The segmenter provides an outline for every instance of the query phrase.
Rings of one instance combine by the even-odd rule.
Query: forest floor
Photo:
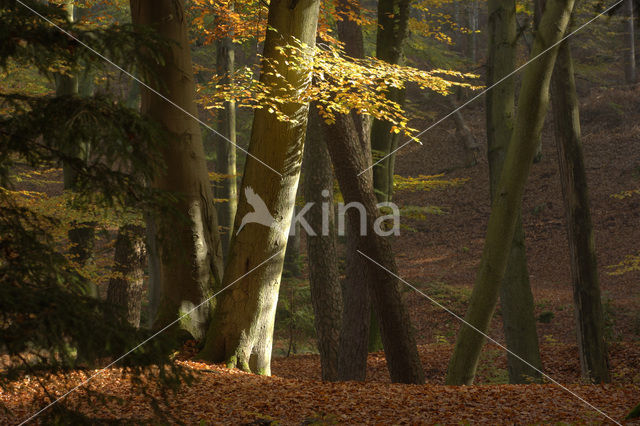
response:
[[[588,385],[581,381],[573,313],[568,251],[551,115],[543,133],[543,160],[533,166],[523,202],[523,217],[531,282],[539,318],[538,329],[544,372],[564,388],[547,379],[543,385],[507,385],[506,354],[496,345],[485,345],[475,386],[460,387],[442,386],[459,322],[409,287],[405,295],[413,320],[428,383],[423,386],[390,384],[383,353],[374,353],[369,356],[367,383],[321,383],[319,355],[311,354],[273,358],[272,377],[263,377],[187,360],[179,362],[194,372],[198,380],[169,398],[169,411],[184,423],[287,424],[383,423],[404,424],[437,423],[525,424],[538,423],[608,423],[621,420],[640,400],[640,272],[615,275],[613,266],[640,250],[640,196],[618,199],[611,195],[640,187],[640,85],[634,87],[581,89],[583,138],[609,345],[612,385]],[[443,179],[468,178],[464,185],[426,192],[397,192],[394,200],[401,206],[437,206],[445,213],[420,219],[403,218],[402,235],[394,240],[400,276],[455,312],[463,316],[478,267],[489,212],[488,167],[484,153],[476,167],[462,168],[463,150],[454,137],[453,122],[447,121],[421,137],[425,146],[411,145],[399,152],[396,173],[406,177],[444,173]],[[114,368],[90,381],[89,388],[125,398],[125,405],[114,405],[110,414],[103,405],[90,404],[81,391],[70,395],[67,402],[101,418],[150,419],[153,411],[141,396],[129,394],[129,381],[121,379]],[[0,399],[15,411],[8,417],[0,412],[0,423],[13,423],[33,412],[42,393],[30,378],[17,382],[15,393],[0,393]],[[462,111],[484,152],[485,141],[482,100]],[[50,380],[57,395],[82,380],[79,373]],[[504,342],[499,308],[488,333],[498,341]],[[411,124],[419,129],[429,126],[427,122]]]

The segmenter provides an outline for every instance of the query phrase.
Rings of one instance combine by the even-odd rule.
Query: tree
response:
[[[409,0],[379,0],[378,5],[378,28],[376,48],[376,57],[391,64],[400,64],[402,57],[402,48],[408,34]],[[390,201],[393,188],[393,182],[395,155],[389,155],[397,146],[398,134],[392,132],[392,124],[383,120],[374,120],[371,132],[371,147],[375,163],[378,158],[383,158],[388,155],[385,159],[374,166],[373,172],[374,186],[378,200],[383,202]],[[401,106],[404,102],[405,93],[403,89],[393,89],[388,89],[387,98]]]
[[[357,245],[359,228],[354,228],[347,222],[346,231],[345,280],[343,288],[343,306],[338,361],[339,379],[344,381],[351,380],[365,381],[368,351],[372,343],[376,351],[382,347],[378,323],[372,310],[369,289],[364,271],[367,266],[363,257],[357,253]],[[353,18],[360,18],[360,6],[358,2],[350,2],[346,0],[341,0],[336,3],[336,12],[343,18],[337,22],[338,37],[344,44],[345,54],[352,58],[364,59],[364,46],[362,28]],[[344,119],[353,121],[358,137],[358,141],[370,164],[371,152],[371,122],[370,117],[359,114],[354,110]]]
[[[297,100],[296,94],[304,93],[311,81],[312,70],[311,65],[315,43],[319,6],[319,0],[272,0],[269,6],[268,24],[263,55],[261,82],[292,98],[283,104],[282,112],[289,120],[281,120],[272,110],[259,108],[255,113],[247,160],[244,171],[235,223],[236,234],[232,238],[222,288],[233,285],[220,296],[201,356],[212,361],[225,361],[228,366],[269,375],[275,313],[286,245],[300,172],[308,111],[308,104]],[[252,222],[241,227],[243,218],[254,210],[255,203],[263,204],[273,221],[270,226]]]
[[[604,318],[598,274],[594,235],[591,217],[586,173],[580,131],[579,104],[577,98],[569,40],[565,40],[560,46],[552,78],[551,88],[555,135],[562,190],[565,208],[565,217],[569,247],[572,283],[576,316],[577,337],[582,375],[595,383],[610,382],[606,344],[604,334]]]
[[[573,0],[556,0],[548,2],[536,34],[532,54],[537,59],[529,64],[525,70],[519,97],[519,104],[516,120],[492,206],[480,268],[465,317],[465,321],[458,334],[454,352],[449,364],[446,383],[459,385],[472,383],[485,337],[482,333],[487,333],[490,321],[495,309],[499,291],[505,274],[526,181],[537,147],[549,100],[549,86],[557,51],[556,45],[564,35],[574,4]]]
[[[152,90],[146,86],[142,90],[142,112],[163,125],[172,136],[163,150],[163,159],[167,169],[152,181],[152,187],[171,193],[176,199],[172,213],[166,213],[155,216],[153,220],[157,230],[156,241],[160,264],[159,279],[162,295],[154,325],[158,329],[170,323],[211,296],[214,288],[221,282],[222,254],[212,190],[208,175],[199,125],[195,119],[197,111],[194,99],[195,93],[194,78],[182,0],[131,0],[130,5],[133,24],[139,27],[151,27],[160,36],[172,42],[171,46],[162,51],[164,61],[153,67],[159,81]],[[203,337],[207,327],[211,308],[205,304],[180,321],[180,327],[198,338]]]
[[[635,27],[634,0],[625,0],[624,3],[623,11],[625,23],[625,42],[626,46],[625,53],[625,74],[626,82],[631,84],[636,82],[635,35]]]
[[[0,329],[0,348],[6,361],[0,374],[0,388],[10,391],[17,377],[24,377],[25,372],[39,376],[44,373],[66,374],[70,368],[92,366],[107,358],[115,358],[149,337],[150,333],[134,330],[109,303],[86,295],[89,279],[79,272],[64,252],[55,235],[61,222],[50,212],[37,210],[16,186],[15,171],[24,167],[35,172],[58,167],[65,162],[77,177],[75,191],[66,198],[77,210],[84,212],[91,209],[152,209],[159,201],[157,193],[141,183],[153,176],[159,169],[159,149],[165,138],[157,127],[118,100],[104,94],[87,96],[35,94],[29,91],[8,91],[3,84],[0,96],[0,306],[2,322]],[[148,64],[157,59],[154,52],[167,46],[145,32],[138,33],[125,25],[91,28],[74,24],[61,10],[35,1],[0,2],[0,68],[4,74],[14,60],[29,70],[37,70],[43,75],[64,70],[74,73],[103,69],[103,60],[80,44],[88,45],[131,70],[135,68],[146,74],[150,71]],[[170,342],[161,335],[142,350],[133,350],[122,364],[123,377],[140,377],[144,367],[154,364],[159,369],[145,372],[146,376],[160,370],[158,377],[163,385],[180,383],[179,366],[169,362]],[[43,423],[86,424],[97,422],[73,411],[77,405],[55,400],[46,380],[38,381],[47,397],[42,399]],[[85,143],[93,144],[95,155],[84,161],[72,154]],[[91,396],[111,400],[110,396],[86,390]],[[146,388],[140,385],[135,391],[145,395]]]
[[[115,247],[114,263],[112,273],[114,275],[110,278],[107,290],[107,301],[123,309],[126,320],[134,327],[140,327],[141,308],[144,289],[144,268],[147,255],[144,240],[144,227],[132,224],[121,227],[118,232]]]
[[[345,203],[357,203],[364,208],[364,218],[365,228],[361,229],[361,210],[352,208],[347,210],[347,220],[353,230],[358,230],[357,238],[352,240],[354,246],[347,247],[365,258],[363,276],[369,290],[380,326],[387,364],[392,382],[409,383],[424,383],[423,371],[412,330],[409,315],[404,306],[398,280],[386,271],[395,273],[397,269],[392,248],[387,238],[377,234],[375,224],[379,217],[373,187],[373,181],[371,172],[359,173],[370,166],[370,157],[366,152],[367,147],[361,144],[355,124],[350,115],[337,115],[335,125],[325,125],[327,145]]]
[[[534,303],[529,280],[521,214],[519,212],[506,271],[500,290],[501,309],[507,348],[538,369],[542,368],[540,357],[534,310]],[[506,153],[512,136],[515,117],[515,78],[510,77],[486,93],[486,121],[491,197],[495,197]],[[489,49],[487,64],[487,87],[491,87],[514,70],[517,44],[516,29],[516,6],[514,0],[489,0],[488,25]],[[525,383],[531,380],[540,381],[540,373],[511,354],[508,354],[508,367],[510,383]]]
[[[216,197],[223,201],[217,205],[219,224],[223,228],[222,237],[222,246],[224,254],[228,253],[230,239],[233,233],[233,223],[235,216],[237,204],[236,161],[236,108],[234,99],[225,102],[219,113],[218,122],[218,132],[228,140],[218,137],[216,144],[216,154],[215,171],[223,177],[216,189]],[[216,68],[218,75],[223,76],[219,84],[229,84],[235,71],[235,52],[232,39],[234,33],[230,33],[225,37],[216,40]],[[229,2],[229,10],[233,12],[233,3]]]
[[[342,308],[342,293],[337,255],[337,236],[334,217],[333,189],[334,179],[331,162],[322,133],[321,118],[313,105],[309,112],[303,167],[304,177],[304,198],[306,203],[314,203],[307,213],[308,222],[315,235],[306,235],[309,279],[314,316],[314,321],[321,363],[322,379],[326,381],[335,381],[339,379],[338,363]]]

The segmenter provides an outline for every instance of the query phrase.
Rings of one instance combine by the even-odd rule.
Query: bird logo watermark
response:
[[[279,225],[279,221],[274,218],[263,199],[256,193],[252,187],[247,186],[244,190],[246,201],[254,210],[244,215],[238,228],[236,235],[240,233],[245,226],[251,224],[257,224],[268,227],[275,227]],[[380,213],[373,222],[372,231],[379,236],[400,235],[400,210],[396,204],[391,202],[383,202],[376,205]],[[358,202],[337,203],[337,232],[338,236],[344,236],[346,231],[345,220],[348,209],[355,209],[359,215],[359,229],[360,235],[365,236],[369,231],[367,224],[367,214],[365,206]],[[294,236],[299,228],[303,228],[308,236],[317,236],[318,232],[310,225],[305,216],[308,211],[317,203],[308,202],[300,208],[296,208],[292,216],[289,235]],[[330,232],[330,226],[331,216],[333,212],[328,198],[330,194],[325,188],[321,194],[327,201],[321,203],[322,221],[319,235],[328,236]]]

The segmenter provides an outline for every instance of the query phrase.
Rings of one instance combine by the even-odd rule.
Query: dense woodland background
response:
[[[0,1],[0,398],[2,423],[238,423],[245,424],[634,422],[640,400],[640,212],[639,91],[635,67],[639,2],[471,0],[270,0]],[[380,217],[391,213],[383,202],[393,202],[400,210],[400,235],[375,233]],[[245,222],[257,207],[256,196],[274,218],[271,225]],[[312,202],[304,216],[318,236],[299,226],[290,236],[291,219]],[[338,235],[341,203],[361,205],[346,211],[346,235]]]

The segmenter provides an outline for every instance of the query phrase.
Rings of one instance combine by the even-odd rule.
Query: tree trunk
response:
[[[107,301],[122,308],[126,319],[133,327],[139,327],[140,323],[141,307],[144,279],[144,266],[146,255],[144,240],[144,228],[136,225],[127,225],[120,228],[116,242],[115,249],[114,264],[111,278],[108,285],[107,296]]]
[[[633,0],[625,0],[623,9],[623,13],[625,16],[625,29],[624,34],[626,48],[624,50],[625,74],[626,82],[630,84],[635,83],[637,78],[636,71],[635,46],[635,28],[634,24],[635,18]]]
[[[211,296],[220,279],[220,272],[222,268],[221,246],[211,184],[209,180],[199,124],[193,117],[197,117],[194,79],[183,0],[130,0],[133,25],[150,26],[161,36],[172,43],[164,54],[164,62],[156,66],[156,74],[162,83],[156,88],[162,95],[190,113],[191,117],[148,89],[143,87],[141,106],[143,112],[163,125],[169,136],[162,153],[166,168],[161,175],[156,176],[152,185],[161,190],[167,191],[176,197],[172,212],[155,215],[154,220],[157,232],[156,241],[160,262],[160,280],[162,294],[154,327],[161,328],[174,321]],[[180,328],[189,332],[196,338],[202,338],[206,329],[210,315],[210,306],[205,304],[180,321]]]
[[[519,214],[511,247],[506,271],[500,290],[501,308],[507,348],[541,371],[542,366],[540,357],[533,298],[530,286],[521,216]],[[500,177],[505,157],[513,131],[513,124],[515,117],[515,78],[508,78],[486,94],[486,120],[491,196],[493,200]],[[514,70],[517,44],[515,0],[490,0],[488,22],[489,51],[487,65],[487,88]],[[508,354],[509,383],[526,383],[532,380],[540,381],[541,377],[540,373],[512,355]]]
[[[520,91],[518,112],[514,129],[504,163],[503,170],[494,196],[479,273],[472,294],[465,321],[472,326],[464,324],[459,331],[454,352],[449,364],[446,384],[471,384],[474,378],[481,350],[485,337],[471,326],[486,334],[495,308],[500,287],[506,270],[521,206],[524,189],[541,132],[548,105],[550,80],[558,48],[554,48],[530,64],[525,70]],[[574,0],[549,0],[537,32],[532,55],[534,57],[560,40],[564,34],[573,8]]]
[[[161,264],[159,254],[156,238],[157,233],[157,229],[153,215],[146,213],[144,216],[145,222],[145,239],[147,256],[148,278],[148,321],[148,327],[152,329],[159,308],[162,297],[162,289],[160,268]]]
[[[355,251],[357,245],[358,233],[347,224],[346,231],[347,246],[345,260],[346,268],[343,301],[343,317],[340,342],[339,360],[340,380],[355,380],[364,381],[366,377],[366,367],[368,350],[376,351],[382,349],[382,345],[379,325],[370,301],[368,286],[363,271],[368,261]],[[339,39],[345,44],[345,53],[349,56],[357,59],[364,58],[364,49],[362,29],[358,22],[346,18],[338,22],[337,26]],[[371,157],[371,130],[372,120],[367,116],[359,115],[353,110],[350,115],[356,127],[360,143],[370,165]],[[338,0],[336,4],[336,11],[345,13],[349,11],[356,16],[360,15],[359,3],[348,0]]]
[[[408,35],[409,0],[379,0],[378,5],[378,25],[376,57],[391,64],[399,64],[402,60],[402,47]],[[392,124],[386,121],[374,120],[371,133],[371,146],[374,163],[394,150],[397,146],[399,135],[391,131]],[[392,196],[395,155],[391,155],[373,167],[373,182],[377,199],[381,202],[389,202]],[[387,95],[387,99],[402,105],[405,97],[405,91],[400,89],[390,89]]]
[[[469,46],[469,53],[468,57],[474,64],[477,62],[478,42],[478,34],[477,32],[479,28],[478,22],[479,20],[479,4],[478,0],[471,0],[469,7],[469,29],[472,31],[469,35],[470,39]]]
[[[397,271],[393,252],[388,240],[375,232],[375,222],[378,216],[371,173],[358,174],[369,166],[369,157],[360,143],[356,127],[349,115],[338,115],[333,126],[325,126],[327,145],[345,203],[358,203],[365,208],[365,230],[360,229],[360,212],[354,208],[347,209],[347,216],[351,229],[358,232],[358,238],[350,240],[356,245],[348,249],[354,253],[361,252],[393,273]],[[367,283],[380,324],[388,369],[393,382],[408,383],[424,383],[424,378],[422,368],[411,326],[409,315],[404,306],[398,280],[366,257],[361,271]]]
[[[226,200],[216,205],[220,225],[222,229],[221,235],[223,254],[227,256],[230,240],[233,233],[233,225],[237,206],[236,147],[228,141],[236,142],[236,109],[235,100],[224,102],[224,108],[219,111],[218,126],[218,131],[229,140],[224,140],[217,135],[215,171],[226,176],[216,189],[216,198]],[[220,80],[220,84],[227,84],[235,70],[235,54],[231,35],[216,42],[217,58],[217,74],[226,76]],[[231,2],[230,9],[233,10]]]
[[[305,146],[304,161],[304,198],[306,203],[316,203],[307,212],[308,223],[316,235],[306,235],[310,287],[318,349],[320,353],[322,376],[323,381],[339,381],[338,366],[338,358],[340,338],[342,307],[342,292],[338,267],[333,188],[334,177],[330,158],[322,135],[321,118],[312,104],[309,114],[309,121]]]
[[[286,245],[295,199],[303,153],[304,137],[309,105],[290,102],[282,105],[282,112],[296,122],[279,120],[275,114],[263,109],[256,110],[247,161],[245,166],[235,224],[236,234],[232,237],[223,286],[235,285],[221,294],[201,357],[217,362],[224,361],[231,367],[237,367],[260,374],[269,375],[275,313]],[[265,42],[261,80],[265,85],[280,88],[292,96],[305,90],[311,81],[312,52],[305,50],[305,58],[288,57],[286,63],[281,49],[297,40],[314,49],[320,0],[272,0],[269,7],[268,28]],[[282,174],[276,174],[255,159],[259,159]],[[246,222],[252,218],[261,219],[263,223]]]
[[[453,95],[447,97],[449,107],[456,112],[453,114],[456,131],[455,136],[456,140],[462,142],[462,146],[465,154],[464,163],[464,167],[466,168],[475,166],[478,162],[479,149],[479,145],[475,137],[467,125],[462,113],[459,109],[459,105],[455,101]],[[487,94],[491,92],[490,90]]]
[[[577,327],[577,338],[583,377],[590,379],[594,383],[610,382],[606,344],[604,336],[604,321],[599,282],[593,230],[590,211],[586,176],[580,131],[579,108],[575,85],[574,74],[569,42],[565,41],[560,45],[552,81],[552,101],[558,159],[565,209],[565,216],[569,245],[571,271]]]

